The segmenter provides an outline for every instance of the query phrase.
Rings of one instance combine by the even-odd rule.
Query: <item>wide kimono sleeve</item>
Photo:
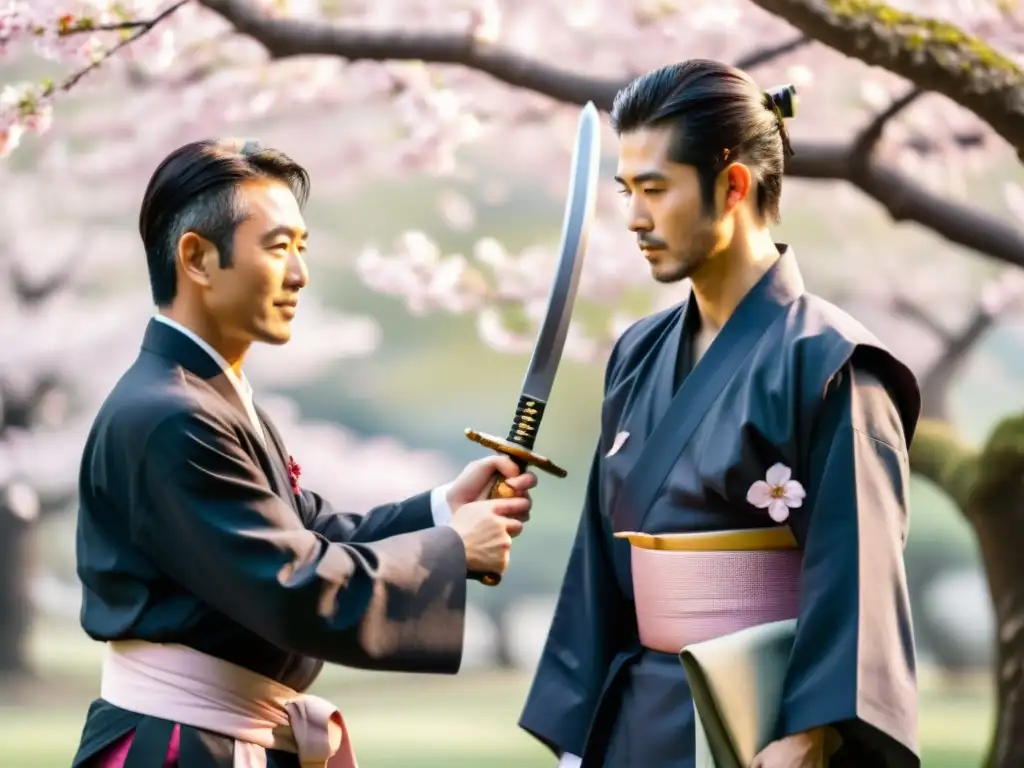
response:
[[[903,554],[908,532],[909,461],[904,428],[893,400],[879,379],[860,368],[847,365],[834,380],[815,425],[806,464],[807,496],[804,507],[792,510],[791,525],[804,550],[800,606],[796,635],[786,678],[779,730],[782,737],[826,725],[835,728],[843,739],[843,751],[852,765],[898,768],[921,765],[918,755],[915,655]]]
[[[287,651],[350,666],[382,670],[456,672],[461,660],[466,583],[465,551],[460,536],[450,527],[433,527],[369,543],[333,543],[308,528],[292,507],[268,489],[260,470],[228,427],[205,413],[182,412],[165,417],[151,432],[133,471],[130,526],[133,542],[166,576],[237,623]]]

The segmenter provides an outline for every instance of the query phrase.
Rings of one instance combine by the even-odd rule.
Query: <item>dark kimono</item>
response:
[[[81,622],[89,637],[99,641],[134,639],[183,645],[248,669],[302,692],[314,681],[324,661],[373,670],[456,673],[461,661],[467,565],[462,540],[450,526],[434,526],[429,492],[358,516],[336,512],[312,490],[294,491],[288,469],[288,453],[272,423],[257,409],[265,443],[221,366],[185,334],[162,323],[150,321],[139,356],[102,405],[85,446],[80,475],[77,556],[84,593]],[[173,729],[182,767],[230,768],[235,740],[196,728],[126,711],[98,698],[90,707],[73,768],[93,765],[105,750],[133,732],[127,768],[163,766]],[[269,768],[299,768],[296,755],[268,749]]]
[[[688,684],[678,657],[640,647],[633,599],[629,541],[612,536],[616,532],[673,533],[744,529],[779,525],[745,499],[749,488],[775,463],[785,464],[807,492],[802,506],[790,510],[788,521],[803,552],[797,636],[789,663],[776,739],[825,725],[838,729],[844,743],[829,766],[918,767],[915,657],[903,557],[908,528],[909,444],[920,412],[919,392],[913,374],[856,321],[821,299],[806,293],[791,249],[781,244],[782,257],[747,295],[703,357],[691,367],[690,348],[699,317],[694,299],[636,323],[618,341],[607,367],[600,442],[595,453],[578,530],[551,628],[519,725],[557,753],[582,756],[584,768],[684,768],[694,766],[694,713]]]

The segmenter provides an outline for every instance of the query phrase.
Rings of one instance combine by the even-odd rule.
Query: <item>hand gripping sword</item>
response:
[[[562,479],[568,472],[547,458],[532,452],[563,351],[576,295],[590,228],[596,210],[596,187],[599,171],[600,153],[599,114],[593,103],[589,101],[581,111],[571,167],[569,193],[564,215],[560,253],[547,307],[525,376],[512,424],[506,439],[466,429],[465,433],[470,440],[511,457],[521,471],[532,465]],[[495,473],[486,498],[506,498],[515,495],[500,473]],[[501,580],[501,574],[476,574],[472,577],[489,586],[497,586]]]

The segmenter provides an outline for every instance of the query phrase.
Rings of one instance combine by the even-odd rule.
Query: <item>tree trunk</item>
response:
[[[996,728],[985,764],[989,768],[1018,768],[1024,764],[1024,559],[1020,556],[1024,549],[1024,415],[1008,418],[998,425],[979,453],[962,446],[948,425],[923,420],[911,450],[911,462],[913,471],[933,481],[949,495],[970,522],[977,537],[995,611],[997,634],[996,690],[997,698]]]
[[[995,609],[998,630],[996,679],[997,693],[997,713],[996,730],[986,764],[990,768],[1017,768],[1024,765],[1024,558],[1024,464],[1024,414],[1002,421],[980,453],[976,480],[969,499],[967,514],[977,533]]]
[[[18,515],[7,505],[0,503],[0,677],[27,675],[30,671],[28,642],[32,616],[32,609],[29,587],[32,557],[32,534],[35,518],[27,519]]]

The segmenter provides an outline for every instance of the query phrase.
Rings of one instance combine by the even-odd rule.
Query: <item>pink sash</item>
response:
[[[233,768],[264,768],[267,748],[296,753],[303,768],[358,768],[355,755],[340,711],[321,697],[303,694],[246,669],[180,645],[166,645],[135,641],[108,643],[101,684],[101,698],[120,708],[218,733],[235,739]],[[101,757],[100,768],[122,768],[133,738],[129,734]],[[163,768],[173,768],[178,762],[179,729],[175,727]]]
[[[637,622],[641,644],[648,649],[677,655],[684,646],[716,638],[758,625],[795,618],[798,614],[801,565],[801,552],[795,549],[754,551],[679,551],[632,546],[631,564]]]

